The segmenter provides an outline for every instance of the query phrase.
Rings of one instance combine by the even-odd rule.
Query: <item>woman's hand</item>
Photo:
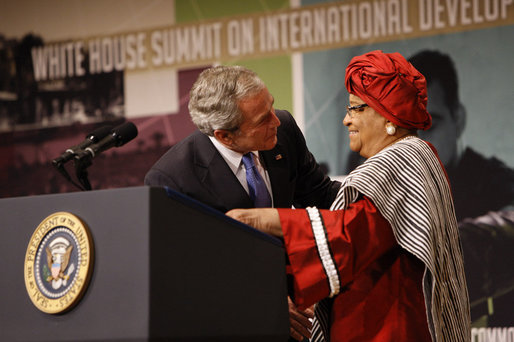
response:
[[[280,218],[277,210],[273,208],[254,208],[252,209],[234,209],[227,212],[226,215],[234,219],[244,223],[253,227],[263,232],[279,237],[283,237],[283,234],[280,221]]]

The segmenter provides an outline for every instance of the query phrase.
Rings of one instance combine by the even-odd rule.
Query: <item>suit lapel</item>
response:
[[[281,144],[278,143],[272,150],[260,152],[265,166],[266,166],[270,179],[273,194],[274,206],[278,208],[286,208],[290,207],[291,199],[289,198],[292,193],[291,185],[289,179],[289,174],[287,158],[288,157],[284,149]]]
[[[223,158],[206,135],[201,133],[195,137],[194,159],[196,170],[207,191],[211,193],[217,200],[219,204],[227,210],[235,208],[252,208],[253,204],[250,198]]]

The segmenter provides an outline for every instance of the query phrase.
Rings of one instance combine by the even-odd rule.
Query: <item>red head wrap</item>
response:
[[[357,96],[387,119],[397,125],[409,129],[416,129],[427,130],[431,125],[431,115],[426,111],[427,99],[426,81],[424,76],[418,71],[399,53],[387,53],[377,50],[360,56],[354,57],[346,69],[345,85],[349,93]]]

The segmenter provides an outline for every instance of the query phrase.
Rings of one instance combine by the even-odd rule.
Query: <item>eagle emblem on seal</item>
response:
[[[73,263],[69,265],[71,254],[73,247],[68,240],[63,237],[57,237],[50,243],[46,249],[47,261],[47,265],[50,271],[46,279],[47,282],[51,283],[53,289],[59,289],[62,285],[66,286],[71,273],[73,272],[75,267]]]

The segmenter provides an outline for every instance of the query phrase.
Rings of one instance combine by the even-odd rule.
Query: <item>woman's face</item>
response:
[[[390,143],[385,128],[388,121],[371,107],[368,106],[353,110],[347,113],[342,123],[348,127],[350,146],[351,150],[357,152],[364,158],[369,158],[384,148]],[[356,95],[350,94],[349,99],[349,106],[352,107],[366,103]]]

